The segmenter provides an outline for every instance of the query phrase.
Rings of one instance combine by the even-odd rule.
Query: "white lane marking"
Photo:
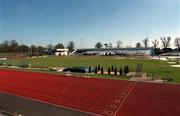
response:
[[[130,89],[126,96],[121,103],[118,108],[115,112],[113,116],[117,116],[116,115],[120,108],[127,98],[135,86],[137,82],[134,82],[134,83]]]

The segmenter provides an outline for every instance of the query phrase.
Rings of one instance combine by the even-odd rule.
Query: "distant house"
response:
[[[56,49],[54,52],[56,56],[67,56],[69,52],[69,49]]]

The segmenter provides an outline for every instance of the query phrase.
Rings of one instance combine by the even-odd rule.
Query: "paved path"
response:
[[[51,105],[39,102],[24,98],[16,96],[3,93],[0,93],[0,110],[1,110],[16,114],[22,114],[24,116],[91,116],[91,115],[86,113],[77,111],[72,111],[74,110],[64,108]],[[0,115],[1,116],[1,113]]]

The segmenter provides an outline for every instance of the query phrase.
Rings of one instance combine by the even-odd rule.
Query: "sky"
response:
[[[123,46],[129,45],[134,46],[137,42],[141,42],[145,38],[149,36],[150,40],[158,39],[165,36],[170,36],[174,39],[176,37],[180,37],[180,0],[0,0],[0,39],[1,41],[14,39],[25,44],[30,45],[34,44],[39,45],[47,46],[50,42],[52,44],[62,43],[66,46],[69,41],[74,41],[76,48],[93,48],[97,42],[108,43],[112,43],[115,47],[118,40],[123,41]]]

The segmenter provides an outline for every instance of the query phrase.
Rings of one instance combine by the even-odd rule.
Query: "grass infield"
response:
[[[161,77],[171,77],[174,79],[170,82],[180,83],[180,68],[176,68],[170,67],[170,64],[166,61],[155,60],[146,58],[130,57],[119,57],[105,56],[107,57],[101,56],[61,56],[57,57],[53,56],[48,56],[50,57],[42,58],[29,58],[21,59],[9,60],[5,62],[13,62],[11,63],[15,65],[17,64],[21,61],[28,61],[31,63],[31,67],[67,67],[80,66],[84,66],[88,67],[91,66],[95,66],[99,65],[104,67],[105,70],[113,65],[115,67],[117,67],[118,71],[120,67],[124,68],[124,66],[128,65],[129,67],[130,72],[135,72],[137,63],[143,63],[143,71],[146,73],[153,72],[156,77],[158,76]],[[108,77],[110,76],[104,75],[100,75],[100,77]]]

